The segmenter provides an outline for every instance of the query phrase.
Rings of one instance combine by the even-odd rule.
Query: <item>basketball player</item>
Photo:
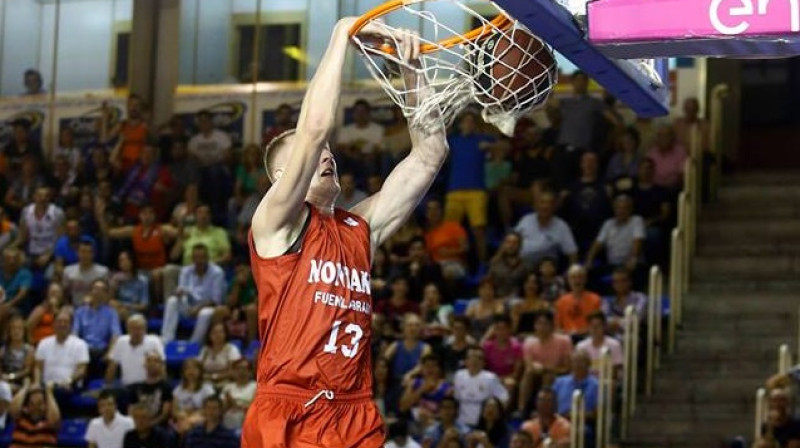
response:
[[[333,208],[340,190],[336,165],[328,141],[335,124],[350,26],[355,18],[339,20],[317,72],[309,84],[296,129],[276,137],[266,148],[265,157],[268,174],[274,183],[257,208],[253,218],[250,245],[252,268],[258,289],[260,348],[257,370],[257,394],[244,423],[242,440],[245,448],[293,447],[371,448],[384,446],[383,422],[371,398],[372,381],[370,351],[372,304],[370,293],[370,266],[374,250],[400,228],[431,185],[448,151],[443,127],[428,133],[410,129],[413,150],[388,176],[382,190],[347,211]],[[400,38],[399,52],[410,65],[416,62],[419,51],[418,37],[406,32]],[[407,82],[417,82],[411,71],[405,72]],[[364,34],[380,34],[375,28],[367,28]]]

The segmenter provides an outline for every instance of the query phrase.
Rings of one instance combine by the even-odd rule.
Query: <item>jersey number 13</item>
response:
[[[348,358],[355,358],[359,346],[359,342],[363,335],[363,331],[359,325],[351,323],[346,326],[344,330],[345,334],[352,335],[350,341],[350,345],[345,345],[337,346],[336,342],[338,338],[340,327],[343,321],[335,321],[333,324],[329,339],[323,349],[324,353],[336,354],[339,349],[341,349],[341,353]]]

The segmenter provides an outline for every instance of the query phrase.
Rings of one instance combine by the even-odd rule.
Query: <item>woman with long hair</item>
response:
[[[551,308],[551,304],[541,297],[539,288],[538,275],[534,272],[530,272],[525,276],[521,286],[522,296],[522,300],[516,303],[512,310],[511,316],[512,320],[512,333],[516,335],[521,334],[532,334],[535,320],[539,311]]]
[[[179,434],[184,434],[195,425],[203,421],[202,411],[204,399],[215,394],[214,388],[203,380],[203,366],[197,359],[188,359],[182,364],[181,375],[181,380],[179,384],[173,391],[173,417],[175,424],[175,428]]]
[[[495,292],[495,287],[490,277],[485,277],[480,283],[478,287],[478,298],[471,300],[465,314],[471,321],[471,335],[476,341],[481,341],[487,336],[496,316],[499,315],[507,315],[507,306],[503,299],[497,298]]]
[[[497,397],[490,397],[483,402],[479,422],[474,431],[467,436],[468,446],[472,448],[480,446],[483,448],[508,448],[511,434],[512,432],[507,423],[503,404]]]
[[[228,333],[225,324],[221,322],[217,322],[210,327],[207,335],[205,343],[198,357],[205,373],[203,378],[216,386],[214,387],[220,387],[231,378],[232,366],[233,362],[241,359],[241,354],[238,348],[228,341]]]
[[[12,315],[7,321],[8,328],[5,339],[2,346],[0,346],[0,379],[10,383],[15,390],[22,385],[25,380],[29,378],[33,371],[34,359],[34,347],[28,343],[24,318],[20,315]]]
[[[138,273],[131,253],[127,251],[121,251],[118,256],[118,271],[111,275],[110,284],[112,294],[112,298],[110,304],[117,312],[121,321],[125,322],[130,315],[137,313],[145,313],[149,305],[149,283],[146,276]]]

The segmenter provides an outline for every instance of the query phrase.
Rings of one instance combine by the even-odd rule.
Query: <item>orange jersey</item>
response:
[[[323,216],[311,205],[309,221],[298,252],[271,258],[263,258],[258,255],[250,238],[251,267],[258,290],[259,333],[261,344],[257,368],[258,388],[270,394],[309,395],[321,390],[329,390],[338,395],[372,394],[372,374],[370,348],[372,313],[372,303],[370,291],[370,231],[365,219],[338,208],[333,216]]]
[[[141,122],[135,125],[127,121],[122,123],[121,132],[122,142],[121,155],[123,170],[127,171],[139,160],[141,152],[146,143],[148,130],[146,122]]]
[[[166,244],[160,227],[157,225],[151,229],[146,234],[143,226],[140,224],[134,227],[132,234],[132,244],[139,268],[147,270],[153,270],[165,266],[167,262]]]

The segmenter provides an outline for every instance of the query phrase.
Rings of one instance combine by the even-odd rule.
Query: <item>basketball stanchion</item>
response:
[[[572,397],[571,417],[570,436],[570,448],[584,448],[585,426],[585,403],[583,395],[580,390],[574,390]]]
[[[791,367],[792,363],[792,356],[788,344],[783,344],[779,347],[778,362],[778,374],[786,374]]]
[[[607,447],[610,441],[613,395],[612,397],[613,385],[613,367],[609,347],[602,347],[600,354],[598,388],[597,414],[596,425],[596,447]]]
[[[764,423],[766,419],[766,390],[763,388],[759,388],[756,393],[755,413],[754,436],[754,440],[758,440],[761,436],[761,430]]]
[[[683,269],[682,263],[683,261],[682,250],[683,248],[681,242],[683,236],[681,228],[677,228],[672,230],[671,247],[672,251],[671,260],[669,298],[670,307],[669,326],[669,337],[668,350],[669,354],[673,354],[675,349],[675,340],[678,317],[678,310],[680,301],[681,291],[681,277]]]

